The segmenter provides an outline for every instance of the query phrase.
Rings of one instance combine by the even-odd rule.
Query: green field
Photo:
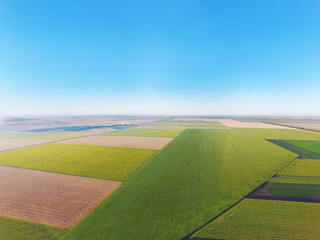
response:
[[[254,196],[263,196],[282,197],[280,198],[285,197],[286,199],[287,200],[291,198],[298,199],[296,198],[310,199],[310,200],[314,199],[319,199],[320,197],[320,185],[312,184],[307,184],[285,183],[276,183],[272,182],[262,189],[254,194]],[[305,201],[309,201],[309,200],[305,200]]]
[[[289,183],[306,184],[320,184],[320,177],[311,177],[287,176],[278,176],[276,177],[271,179],[269,182],[284,183]]]
[[[29,133],[25,132],[27,133],[9,133],[3,134],[5,133],[0,134],[0,138],[17,139],[35,139],[54,140],[61,140],[79,137],[91,135],[91,134],[71,133],[49,133],[43,132],[45,133]]]
[[[156,150],[117,147],[103,146],[72,144],[51,143],[3,152],[0,152],[0,165],[11,166],[60,173],[82,176],[106,179],[121,181],[126,180],[136,169],[156,152]]]
[[[320,204],[316,203],[290,202],[282,201],[246,199],[219,217],[194,235],[195,237],[213,239],[263,239],[267,240],[272,239],[319,239],[320,233],[319,223],[320,221]]]
[[[109,132],[101,134],[101,135],[110,136],[131,136],[150,137],[160,137],[173,138],[179,135],[182,131],[182,129],[161,129],[141,128],[129,128],[127,129],[113,132]]]
[[[320,142],[316,141],[310,141],[290,140],[269,140],[269,141],[282,147],[286,149],[302,156],[306,158],[315,159],[320,159]]]
[[[293,161],[297,155],[265,140],[266,139],[304,139],[319,140],[320,135],[311,133],[294,130],[260,129],[206,130],[189,129],[184,131],[131,177],[113,194],[105,200],[66,235],[65,239],[157,239],[181,239],[207,222],[237,202],[254,189],[269,179],[276,173]]]
[[[308,159],[299,159],[297,160],[287,168],[278,174],[281,175],[285,175],[300,176],[319,177],[320,177],[320,160]]]
[[[19,220],[5,217],[0,217],[0,240],[40,240],[48,239],[53,240],[59,239],[69,230],[65,229],[62,229],[46,225]]]
[[[213,122],[201,121],[182,121],[168,120],[166,121],[162,121],[151,123],[148,125],[159,126],[172,126],[191,127],[226,127],[223,125],[219,122],[211,121]]]

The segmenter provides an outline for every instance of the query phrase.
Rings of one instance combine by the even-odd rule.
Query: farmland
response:
[[[127,129],[108,133],[103,133],[100,135],[109,136],[130,136],[149,137],[156,137],[173,138],[179,135],[182,131],[181,129],[161,129],[143,128],[129,128]]]
[[[319,177],[301,176],[283,176],[279,175],[281,176],[277,176],[271,179],[269,182],[284,183],[289,183],[306,184],[320,184],[320,179]]]
[[[44,240],[42,239],[56,240],[60,239],[68,230],[49,226],[36,223],[29,222],[21,220],[3,217],[0,217],[0,239],[3,240],[18,240],[16,239],[23,240]]]
[[[194,235],[195,237],[213,239],[291,239],[318,239],[320,234],[319,221],[320,223],[320,204],[316,203],[290,202],[282,201],[245,199],[240,203],[211,223]]]
[[[166,121],[161,121],[153,123],[150,123],[151,126],[173,126],[188,127],[192,128],[203,127],[222,127],[226,127],[219,122],[214,121],[214,122],[195,121],[182,121],[168,120]]]
[[[319,160],[309,159],[298,159],[291,165],[278,174],[280,175],[284,175],[303,176],[316,177],[320,177],[320,162]]]
[[[299,156],[264,139],[286,139],[319,140],[320,135],[311,133],[292,130],[262,129],[207,130],[188,129],[184,131],[161,151],[153,156],[151,160],[130,177],[127,182],[95,209],[66,235],[64,239],[85,239],[89,238],[104,239],[181,239],[207,222],[237,202],[254,189],[269,179]]]
[[[305,158],[315,159],[320,158],[320,143],[317,141],[300,141],[280,140],[272,140],[270,139],[269,141],[282,147],[286,149],[302,156]]]
[[[0,165],[24,168],[59,173],[81,176],[113,180],[120,181],[124,181],[129,176],[143,163],[157,151],[154,150],[116,147],[88,145],[52,143],[25,148],[0,153]]]
[[[62,141],[59,143],[70,144],[81,144],[92,145],[113,146],[131,148],[152,149],[156,150],[160,150],[168,144],[173,138],[169,138],[147,137],[123,136],[108,136],[94,135],[96,136],[91,136],[80,138],[71,139]]]
[[[85,136],[90,135],[87,133],[88,134],[80,133],[49,133],[45,132],[37,133],[23,132],[20,132],[16,133],[4,133],[0,134],[0,138],[9,139],[34,139],[53,140],[60,140],[73,138]]]

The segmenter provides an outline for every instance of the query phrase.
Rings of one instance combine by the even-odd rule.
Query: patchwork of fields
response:
[[[293,130],[259,129],[209,130],[194,130],[188,129],[183,132],[165,148],[151,159],[148,164],[139,169],[121,188],[104,201],[66,235],[64,239],[85,239],[91,237],[98,239],[181,239],[207,222],[240,200],[255,188],[272,177],[276,173],[293,161],[297,155],[265,140],[269,138],[276,139],[293,139],[320,140],[320,135]]]
[[[281,232],[278,239],[283,239],[286,227],[290,232],[288,236],[299,239],[303,236],[308,239],[319,233],[316,228],[318,203],[293,202],[302,196],[316,202],[320,199],[320,161],[315,159],[296,159],[300,156],[316,158],[320,152],[320,134],[301,130],[283,129],[267,124],[239,122],[241,126],[228,129],[217,120],[208,119],[200,120],[176,119],[156,122],[147,125],[89,136],[78,134],[38,134],[6,136],[6,141],[46,141],[45,138],[59,141],[55,143],[39,142],[40,145],[0,152],[0,215],[14,217],[15,219],[0,217],[3,224],[0,228],[1,234],[7,239],[62,239],[181,239],[201,228],[193,237],[213,239],[266,239],[275,238],[271,229],[277,227]],[[307,220],[294,219],[291,223],[302,225],[295,229],[286,223],[279,223],[280,219],[294,218],[294,215]],[[242,199],[266,181],[269,182],[253,193],[251,197],[264,199]],[[311,230],[304,236],[299,229],[307,228]],[[123,181],[122,185],[112,194],[110,193],[121,184],[113,181]],[[278,213],[273,222],[271,217],[274,212]],[[58,228],[40,224],[35,222],[43,223],[60,227]],[[218,218],[202,228],[207,223],[218,216]],[[277,198],[282,201],[266,200]],[[17,219],[25,219],[33,222],[27,222]],[[256,219],[255,225],[250,219]],[[68,231],[62,228],[73,228]],[[245,228],[252,229],[246,232]]]

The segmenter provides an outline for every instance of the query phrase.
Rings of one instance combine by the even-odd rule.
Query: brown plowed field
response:
[[[0,215],[15,218],[26,220],[64,228],[71,228],[105,198],[115,190],[121,183],[119,182],[98,179],[51,173],[26,169],[0,166]]]
[[[14,149],[25,147],[42,144],[45,143],[52,142],[52,140],[47,140],[29,139],[0,139],[0,151],[4,151]]]
[[[94,145],[115,146],[124,147],[137,148],[152,149],[159,150],[161,149],[169,143],[173,138],[151,137],[144,137],[122,136],[89,136],[87,137],[77,138],[61,141],[58,143],[80,144]]]

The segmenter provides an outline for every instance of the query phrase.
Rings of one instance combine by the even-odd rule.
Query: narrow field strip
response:
[[[155,137],[145,137],[123,136],[100,136],[94,135],[96,136],[91,136],[79,138],[77,138],[61,141],[58,143],[69,144],[77,144],[92,145],[111,146],[131,148],[136,148],[147,149],[160,150],[168,144],[173,138]]]
[[[71,228],[98,204],[120,186],[120,182],[58,174],[38,171],[25,169],[0,166],[0,215],[50,225],[62,228]]]
[[[0,152],[0,165],[24,168],[59,173],[89,177],[105,179],[109,180],[122,181],[126,180],[138,167],[152,156],[157,150],[102,146],[73,144],[51,143],[41,145],[25,148],[3,152]]]
[[[130,128],[118,131],[113,132],[109,132],[101,134],[101,135],[108,136],[129,136],[148,137],[156,137],[173,138],[178,136],[183,130],[184,129],[157,129],[136,127],[134,128]]]

